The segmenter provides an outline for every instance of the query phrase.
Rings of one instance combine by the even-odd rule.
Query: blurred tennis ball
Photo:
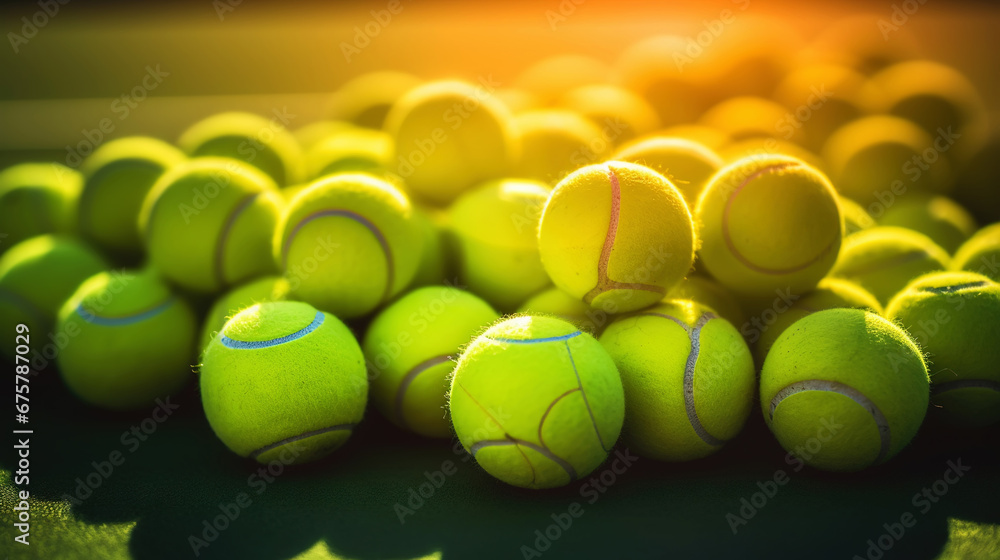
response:
[[[439,210],[427,208],[413,207],[413,218],[423,240],[423,248],[418,268],[411,283],[411,287],[416,287],[443,284],[451,278],[453,263],[453,251],[446,238],[443,223],[445,219]]]
[[[392,161],[392,138],[385,132],[363,128],[355,128],[337,133],[317,142],[305,155],[307,175],[311,180],[335,173],[350,172],[367,172],[378,175],[387,173]]]
[[[305,125],[293,131],[293,135],[304,153],[306,153],[318,143],[333,135],[353,129],[355,127],[348,122],[335,120],[320,120]]]
[[[879,225],[903,227],[917,231],[926,235],[950,254],[954,253],[960,245],[975,233],[977,226],[973,217],[960,205],[947,197],[921,194],[913,194],[901,198],[892,205],[888,207],[878,220]]]
[[[549,188],[540,182],[516,179],[508,179],[485,184],[461,196],[449,209],[449,228],[456,240],[456,255],[459,277],[463,285],[502,311],[511,311],[531,295],[548,286],[551,282],[541,262],[537,233],[539,220],[549,195]]]
[[[1000,282],[1000,223],[984,227],[978,231],[956,251],[949,268],[955,271],[965,271],[978,273],[990,278],[996,282]]]
[[[254,114],[238,112],[226,112],[207,117],[188,128],[178,140],[178,146],[191,157],[212,156],[234,158],[249,164],[269,175],[280,186],[292,185],[304,180],[304,169],[301,149],[294,137],[284,126],[280,114],[267,118]]]
[[[528,299],[517,309],[517,313],[521,313],[534,316],[543,315],[550,315],[571,323],[580,329],[596,336],[599,332],[611,320],[602,310],[595,310],[578,298],[573,297],[558,288],[553,287],[541,291]]]
[[[526,112],[515,117],[514,125],[520,137],[522,149],[519,160],[514,169],[516,176],[541,181],[553,185],[577,168],[604,160],[611,147],[610,141],[604,137],[601,128],[589,120],[571,111],[546,109]]]
[[[801,64],[835,64],[852,68],[865,75],[870,75],[898,62],[913,59],[919,55],[920,45],[915,35],[905,27],[892,24],[890,18],[883,18],[874,23],[871,14],[861,13],[837,19],[828,23],[805,48],[801,49],[798,58]]]
[[[645,167],[625,162],[611,162],[584,167],[569,175],[555,187],[543,211],[538,236],[538,244],[544,268],[556,286],[593,307],[612,313],[641,309],[658,301],[688,273],[694,261],[695,233],[691,217],[680,191],[661,175]]]
[[[492,95],[486,86],[476,86],[462,81],[438,81],[424,84],[408,92],[395,103],[386,118],[385,129],[394,139],[394,163],[391,170],[406,180],[409,192],[425,201],[440,205],[449,203],[465,190],[479,183],[508,174],[519,154],[517,140],[511,124],[512,117],[508,109]]]
[[[496,91],[494,95],[501,102],[515,115],[525,112],[540,109],[542,104],[537,95],[524,89],[518,88],[503,88]]]
[[[628,90],[614,85],[589,85],[579,87],[569,91],[560,99],[560,105],[589,119],[601,128],[603,136],[614,144],[619,145],[635,138],[649,133],[660,127],[659,118],[654,109],[643,98]]]
[[[681,138],[693,141],[707,148],[716,152],[731,142],[731,138],[724,132],[708,126],[697,124],[683,124],[672,126],[652,134],[652,136],[660,136]],[[650,135],[643,138],[651,137]]]
[[[989,138],[973,156],[960,168],[957,176],[956,187],[952,195],[961,204],[981,223],[985,224],[1000,221],[1000,204],[997,204],[998,189],[995,175],[997,162],[1000,161],[1000,122],[994,128]]]
[[[803,144],[806,138],[804,129],[797,126],[797,122],[785,107],[773,101],[759,97],[743,96],[729,98],[708,109],[699,119],[699,123],[726,133],[734,141],[738,141],[756,138],[766,138],[785,139],[797,144]]]
[[[330,112],[331,118],[350,122],[358,126],[373,129],[381,129],[392,106],[409,91],[419,86],[421,81],[416,77],[407,73],[395,71],[378,71],[361,75],[348,81],[337,90],[332,99]]]
[[[203,322],[199,347],[199,353],[204,351],[215,336],[223,327],[225,322],[240,311],[257,303],[287,300],[290,289],[288,282],[284,278],[276,276],[268,276],[251,281],[236,287],[218,298],[209,310]]]
[[[56,163],[20,163],[0,171],[0,223],[7,236],[0,245],[0,253],[26,239],[42,234],[70,234],[76,231],[77,205],[83,182],[80,172]]]
[[[553,104],[567,91],[584,86],[610,83],[612,76],[612,70],[607,64],[591,57],[573,54],[554,56],[542,59],[525,69],[514,82],[515,87],[528,91],[535,95],[541,104]]]
[[[138,217],[145,198],[159,177],[165,172],[186,159],[183,153],[173,146],[155,138],[135,136],[122,138],[105,143],[83,162],[81,168],[85,181],[79,204],[78,224],[82,235],[97,246],[117,256],[135,256],[142,251],[143,245],[139,229]]]
[[[860,204],[844,196],[839,196],[838,200],[842,214],[845,220],[845,237],[852,234],[872,227],[876,225],[874,220]]]
[[[855,282],[873,295],[884,305],[911,280],[922,274],[947,268],[950,258],[945,250],[938,246],[929,237],[914,231],[897,227],[879,226],[860,231],[846,238],[839,257],[830,275]]]
[[[733,293],[717,282],[703,276],[689,275],[671,290],[667,295],[664,301],[673,300],[691,300],[709,308],[730,323],[738,328],[742,328],[746,320],[746,315],[741,306],[739,300]]]
[[[668,126],[694,122],[715,99],[707,90],[708,61],[701,57],[692,58],[688,53],[693,38],[676,35],[658,35],[641,40],[627,47],[622,53],[615,65],[622,85],[644,98],[654,109],[663,125]]]
[[[615,152],[611,159],[639,164],[654,170],[664,176],[680,190],[690,208],[694,208],[701,191],[710,177],[724,165],[723,160],[713,151],[691,140],[682,138],[660,137],[647,137],[627,144]]]
[[[806,163],[825,174],[827,166],[822,158],[797,144],[783,140],[774,138],[757,137],[734,142],[719,149],[717,153],[727,164],[749,157],[764,157],[780,155],[793,157]]]
[[[795,68],[785,76],[774,92],[773,99],[789,111],[781,121],[782,125],[790,125],[804,129],[807,146],[815,150],[820,150],[827,138],[840,127],[865,115],[867,111],[866,77],[850,67],[831,64],[812,64]]]

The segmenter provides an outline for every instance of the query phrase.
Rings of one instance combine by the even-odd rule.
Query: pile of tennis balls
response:
[[[566,485],[596,469],[620,439],[637,455],[663,461],[690,461],[711,455],[738,436],[755,408],[784,449],[794,452],[809,440],[824,442],[801,459],[820,470],[855,471],[888,461],[911,441],[924,421],[949,422],[954,430],[983,429],[1000,421],[1000,222],[1000,197],[995,179],[1000,143],[974,87],[956,70],[863,42],[824,49],[822,40],[794,56],[780,35],[758,31],[753,48],[731,48],[679,65],[687,41],[669,35],[646,39],[626,49],[614,65],[577,55],[545,59],[502,88],[464,80],[425,81],[401,72],[378,72],[353,79],[334,95],[329,119],[290,129],[264,116],[231,111],[192,124],[174,144],[151,137],[120,137],[97,148],[77,170],[55,163],[22,163],[0,172],[0,216],[7,236],[0,262],[0,299],[5,333],[27,324],[38,370],[50,359],[71,392],[96,408],[140,410],[196,381],[207,420],[229,450],[259,462],[301,463],[321,458],[344,444],[367,414],[381,414],[400,429],[426,438],[457,439],[488,473],[514,486],[544,488]]]

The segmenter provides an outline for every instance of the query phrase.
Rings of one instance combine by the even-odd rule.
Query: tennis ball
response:
[[[81,167],[85,180],[79,203],[78,218],[79,229],[82,235],[97,246],[113,254],[121,256],[133,256],[141,252],[143,246],[137,218],[145,198],[158,178],[167,170],[185,160],[184,153],[169,144],[154,138],[136,136],[114,140],[99,147],[86,159]]]
[[[288,204],[275,231],[273,247],[275,260],[291,286],[291,296],[342,318],[352,318],[365,315],[403,290],[412,280],[417,270],[423,248],[423,241],[410,204],[404,195],[390,183],[370,175],[359,173],[334,174],[318,180],[302,191]]]
[[[451,248],[447,242],[444,230],[442,212],[427,208],[420,208],[413,206],[413,220],[420,231],[423,244],[419,265],[410,285],[411,288],[416,287],[443,284],[451,277]]]
[[[607,84],[584,85],[569,91],[561,98],[559,105],[591,120],[600,127],[605,138],[614,144],[619,145],[635,138],[649,133],[660,127],[660,121],[656,112],[648,102],[638,95],[624,88]]]
[[[29,329],[29,336],[34,335],[36,344],[45,340],[45,336],[53,327],[60,308],[84,280],[106,269],[108,265],[100,254],[87,245],[75,239],[46,235],[31,238],[15,245],[0,258],[0,328],[9,333],[15,333],[16,324],[26,324]],[[13,345],[3,345],[3,356],[12,357]]]
[[[336,120],[319,120],[303,126],[293,131],[293,135],[303,152],[307,152],[317,144],[331,136],[354,129],[352,124],[344,121]]]
[[[187,289],[204,293],[213,293],[255,277],[274,272],[274,262],[268,257],[279,211],[284,203],[273,181],[258,169],[230,158],[195,158],[176,166],[160,177],[146,197],[139,219],[149,260],[166,278]]]
[[[833,266],[840,248],[844,226],[835,191],[825,175],[800,160],[785,156],[747,157],[725,167],[709,181],[698,202],[697,209],[702,245],[699,253],[706,270],[723,285],[741,294],[761,296],[773,293],[777,289],[790,289],[794,294],[810,290]]]
[[[611,162],[584,167],[568,176],[554,188],[544,208],[539,229],[538,243],[543,266],[556,286],[593,307],[612,313],[641,309],[658,301],[690,271],[694,258],[695,234],[689,211],[680,192],[661,175],[645,167],[625,162]]]
[[[196,123],[186,130],[178,140],[179,147],[191,157],[214,156],[235,158],[251,165],[267,174],[280,186],[292,185],[302,181],[305,176],[301,149],[292,134],[281,123],[287,118],[277,113],[269,119],[252,113],[228,112],[214,115]]]
[[[858,119],[836,130],[825,143],[821,154],[828,164],[833,182],[840,193],[862,204],[877,218],[877,210],[892,204],[896,196],[906,192],[943,193],[952,188],[951,165],[940,154],[929,135],[913,123],[896,117],[880,115]]]
[[[756,382],[756,375],[750,349],[734,326],[706,307],[689,300],[667,300],[653,307],[615,320],[600,337],[599,341],[612,357],[620,373],[628,407],[622,437],[637,455],[665,461],[683,461],[701,458],[713,453],[739,433],[751,411]]]
[[[369,172],[377,175],[384,174],[391,164],[392,150],[392,138],[383,131],[360,128],[354,128],[330,136],[316,143],[305,155],[307,173],[308,177],[315,179],[338,172]]]
[[[250,281],[234,288],[217,299],[213,304],[204,320],[201,332],[199,351],[203,352],[214,337],[223,327],[227,320],[242,310],[254,304],[267,302],[280,301],[287,299],[290,288],[288,282],[283,277],[269,276]]]
[[[513,310],[529,296],[550,285],[551,281],[542,265],[539,253],[537,233],[539,219],[549,195],[549,188],[541,183],[527,180],[509,179],[485,184],[461,196],[449,210],[449,228],[455,238],[457,266],[460,280],[470,290],[503,311]]]
[[[700,124],[720,130],[730,136],[733,142],[755,138],[782,138],[797,144],[805,144],[806,138],[804,129],[796,126],[785,107],[771,100],[750,96],[728,98],[709,109],[699,119]]]
[[[385,129],[394,139],[393,171],[405,180],[411,193],[433,204],[446,205],[469,187],[507,174],[518,157],[519,150],[513,130],[509,110],[484,87],[458,81],[442,81],[424,84],[408,92],[395,103],[386,118]]]
[[[852,234],[872,227],[876,225],[874,220],[860,204],[846,197],[840,196],[838,200],[841,212],[845,220],[845,237]]]
[[[623,146],[613,154],[612,159],[640,164],[656,171],[665,177],[680,190],[689,207],[693,207],[701,191],[708,179],[724,165],[723,160],[713,151],[691,140],[686,139],[659,136],[642,138]]]
[[[285,301],[257,304],[242,311],[229,320],[204,352],[200,369],[200,391],[205,414],[215,434],[231,451],[264,464],[277,460],[284,464],[300,464],[323,457],[341,446],[362,419],[367,400],[368,386],[363,353],[351,331],[333,315],[321,312],[306,303]]]
[[[578,114],[571,111],[548,109],[520,113],[513,121],[519,136],[522,149],[519,159],[513,170],[517,176],[545,182],[554,185],[569,173],[582,166],[604,160],[611,146],[598,125]]]
[[[450,413],[455,431],[462,445],[488,473],[509,484],[526,488],[548,488],[566,485],[587,475],[603,462],[618,438],[624,418],[624,400],[622,383],[613,360],[595,339],[569,323],[552,317],[517,316],[497,323],[472,341],[461,354],[453,374],[449,396]]]
[[[582,330],[595,335],[611,320],[603,311],[593,309],[578,298],[573,297],[559,289],[553,287],[542,291],[528,299],[517,309],[517,313],[521,313],[535,316],[540,315],[550,315],[571,323]]]
[[[654,136],[660,136],[681,138],[693,141],[713,151],[717,151],[732,141],[727,134],[719,130],[704,125],[696,124],[683,124],[672,126],[654,134]]]
[[[665,300],[691,300],[709,308],[734,326],[741,327],[746,323],[746,317],[739,300],[733,293],[714,280],[701,276],[690,275],[672,289],[667,295]]]
[[[42,234],[70,234],[76,231],[76,209],[83,181],[79,172],[56,163],[21,163],[0,171],[0,223],[7,236],[0,245],[0,253],[26,239]]]
[[[1000,337],[1000,285],[984,276],[967,272],[935,272],[916,278],[893,298],[886,309],[886,316],[902,325],[927,354],[931,379],[932,405],[952,422],[969,427],[986,426],[1000,421],[1000,346],[996,345]]]
[[[373,129],[381,129],[387,116],[394,103],[409,91],[420,85],[420,80],[413,75],[396,71],[379,71],[361,75],[343,84],[333,96],[330,113],[335,119],[348,121],[358,126]]]
[[[949,266],[949,270],[974,272],[984,275],[996,282],[1000,282],[1000,223],[984,227],[977,232],[957,250]]]
[[[398,426],[427,437],[447,438],[452,435],[451,423],[445,411],[448,382],[460,349],[500,317],[485,301],[469,293],[449,286],[432,286],[414,290],[393,303],[375,317],[365,335],[362,347],[369,365],[372,401],[381,413]]]
[[[58,331],[70,334],[70,341],[61,351],[57,359],[62,378],[71,391],[84,401],[98,407],[115,410],[135,409],[145,407],[178,391],[191,379],[191,359],[195,352],[196,322],[193,311],[183,300],[172,293],[167,285],[149,271],[141,273],[106,272],[98,274],[85,281],[67,301],[60,311]]]
[[[719,149],[717,153],[727,164],[749,157],[764,157],[776,155],[783,155],[793,157],[802,161],[822,172],[826,173],[826,164],[820,157],[797,144],[780,139],[768,137],[755,137],[733,142]]]
[[[541,60],[528,67],[515,79],[514,86],[534,94],[542,104],[553,104],[567,91],[584,86],[609,83],[612,78],[612,70],[606,63],[591,57],[576,54],[552,56]]]
[[[765,421],[782,446],[800,461],[822,470],[855,471],[885,462],[906,446],[919,429],[927,410],[929,395],[928,371],[919,348],[901,328],[876,314],[858,309],[829,309],[813,313],[793,324],[777,340],[765,360],[760,376],[760,400]]]
[[[884,305],[912,279],[924,273],[946,269],[950,259],[946,251],[938,246],[929,237],[914,231],[896,227],[878,226],[856,233],[845,239],[845,243],[837,262],[830,274],[854,282],[872,294]]]
[[[692,57],[687,54],[690,38],[677,35],[659,35],[644,39],[631,45],[624,50],[615,65],[622,85],[642,96],[654,108],[663,124],[668,125],[693,122],[702,114],[714,98],[707,90],[708,63],[705,57]]]
[[[774,343],[782,333],[798,320],[814,312],[834,308],[850,308],[865,309],[875,313],[882,314],[882,305],[873,295],[856,284],[843,279],[829,277],[821,280],[815,289],[797,298],[792,305],[776,315],[775,320],[750,336],[749,342],[755,345],[755,351],[758,363],[762,363]]]
[[[879,225],[903,227],[917,231],[926,235],[950,254],[955,252],[961,244],[974,234],[977,228],[974,218],[960,205],[947,197],[919,194],[914,194],[901,198],[887,208],[878,220]]]
[[[867,113],[867,84],[865,76],[850,67],[833,64],[806,64],[793,69],[787,74],[774,91],[773,99],[788,110],[778,126],[802,127],[808,147],[816,150],[820,149],[825,141],[835,130]]]

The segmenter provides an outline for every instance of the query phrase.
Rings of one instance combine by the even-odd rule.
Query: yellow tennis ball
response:
[[[343,173],[322,178],[300,192],[288,205],[275,232],[273,247],[275,260],[291,286],[291,296],[345,319],[365,315],[403,290],[413,279],[420,261],[423,243],[410,203],[403,194],[390,183],[370,175],[359,173]]]
[[[845,220],[845,237],[852,234],[875,226],[875,221],[860,204],[844,196],[839,196],[838,200],[841,212]]]
[[[592,57],[575,54],[559,55],[544,58],[525,69],[514,82],[515,86],[530,92],[537,96],[543,104],[553,104],[566,92],[581,86],[610,83],[612,76],[612,69],[605,63]]]
[[[49,235],[30,238],[15,245],[0,257],[0,326],[5,332],[14,333],[18,324],[25,324],[29,329],[29,340],[36,349],[49,342],[45,335],[53,328],[58,312],[64,303],[84,280],[106,269],[108,265],[100,254],[87,245],[75,239]],[[12,357],[13,345],[5,345],[2,356]]]
[[[337,318],[300,302],[270,302],[251,306],[230,319],[204,352],[200,372],[200,391],[205,414],[215,434],[233,452],[261,463],[299,464],[323,457],[344,444],[363,416],[369,392],[363,353],[351,331]]]
[[[192,377],[191,367],[195,351],[196,323],[194,313],[185,301],[171,292],[168,286],[153,273],[148,271],[140,273],[107,272],[98,274],[85,281],[67,301],[60,311],[58,331],[69,334],[70,340],[58,355],[58,365],[63,379],[71,391],[87,403],[103,408],[117,410],[142,408],[178,392]]]
[[[987,276],[996,282],[1000,282],[1000,223],[987,226],[978,231],[956,251],[949,267],[949,270],[974,272]]]
[[[623,429],[623,437],[630,449],[640,456],[667,461],[683,461],[701,458],[717,451],[740,432],[752,408],[756,381],[753,359],[746,343],[734,326],[706,307],[689,300],[667,300],[654,307],[617,319],[598,339],[614,360],[621,375],[628,411]]]
[[[114,140],[99,147],[86,159],[81,167],[85,180],[79,204],[78,222],[80,233],[97,246],[117,256],[135,256],[141,252],[143,245],[139,229],[138,216],[145,198],[155,183],[163,173],[186,159],[183,153],[173,146],[155,138],[136,136]]]
[[[386,173],[392,161],[392,138],[384,131],[361,128],[354,128],[337,133],[317,142],[305,155],[307,175],[310,179],[315,179],[338,172],[369,172],[377,175]]]
[[[705,183],[725,164],[718,154],[694,141],[675,137],[655,136],[640,139],[623,146],[613,154],[612,159],[634,163],[653,169],[665,177],[680,190],[689,208],[693,208]]]
[[[563,107],[584,116],[596,124],[602,130],[602,134],[614,144],[619,145],[635,138],[649,133],[660,127],[660,120],[655,110],[645,99],[627,89],[607,84],[596,84],[579,87],[569,91],[562,97],[559,104]]]
[[[406,180],[409,189],[415,196],[438,205],[447,204],[473,185],[508,174],[519,152],[509,110],[491,95],[489,88],[458,81],[439,81],[425,84],[411,90],[395,103],[386,118],[385,129],[394,139],[394,162],[391,170]]]
[[[160,177],[146,197],[139,219],[149,260],[166,278],[187,289],[204,293],[213,293],[255,277],[274,272],[274,261],[269,258],[272,238],[280,209],[284,203],[273,181],[262,171],[238,161],[226,158],[196,158],[176,166]]]
[[[540,315],[550,315],[568,322],[589,333],[595,335],[610,322],[610,317],[601,310],[595,310],[579,299],[571,296],[558,288],[553,287],[542,291],[528,299],[517,309],[517,313],[521,313],[535,316]]]
[[[753,138],[778,138],[788,140],[797,144],[803,144],[806,140],[805,129],[795,126],[797,121],[790,120],[788,109],[773,101],[759,97],[744,96],[730,98],[708,109],[699,120],[699,123],[725,132],[735,141],[745,140]]]
[[[544,208],[540,225],[538,242],[543,266],[556,286],[593,307],[612,313],[639,309],[659,301],[691,268],[694,256],[695,234],[689,211],[680,192],[661,175],[645,167],[625,162],[609,162],[585,167],[571,174],[556,186]]]
[[[892,205],[896,198],[907,192],[944,193],[952,188],[951,166],[930,135],[911,122],[896,117],[880,115],[862,118],[845,125],[834,132],[824,145],[822,156],[827,161],[833,182],[840,193],[860,203],[877,219],[880,210]]]
[[[901,227],[914,230],[926,235],[950,254],[955,252],[961,244],[974,234],[977,228],[975,220],[962,206],[949,198],[942,196],[915,194],[903,197],[887,208],[878,220],[879,225]]]
[[[967,272],[935,272],[916,278],[891,300],[886,309],[886,316],[902,325],[928,355],[933,407],[951,421],[964,426],[977,427],[986,426],[1000,421],[1000,348],[997,344],[1000,327],[1000,285],[984,276]]]
[[[724,168],[712,178],[699,199],[697,209],[702,244],[699,254],[705,269],[723,285],[739,293],[754,296],[770,295],[777,289],[790,289],[794,294],[810,290],[833,266],[840,248],[844,226],[835,190],[825,175],[800,160],[786,156],[747,157]]]
[[[454,370],[449,396],[450,414],[455,431],[462,445],[488,473],[509,484],[526,488],[548,488],[566,485],[587,475],[604,461],[618,438],[624,418],[624,398],[621,380],[613,360],[595,339],[567,322],[551,317],[516,316],[496,324],[477,337],[463,351]]]
[[[218,298],[209,310],[203,322],[199,346],[199,352],[203,352],[214,337],[225,325],[226,321],[242,310],[254,304],[277,301],[282,301],[287,299],[290,288],[288,282],[284,278],[276,276],[268,276],[251,281],[236,287]]]
[[[839,278],[828,277],[821,280],[815,289],[795,299],[794,303],[776,315],[775,321],[752,330],[748,342],[754,345],[758,363],[762,363],[776,340],[787,329],[797,321],[813,312],[835,308],[850,308],[865,309],[875,313],[882,314],[882,305],[873,295],[855,283]]]
[[[835,471],[857,471],[889,460],[908,444],[922,424],[928,406],[929,394],[928,372],[920,350],[906,332],[893,323],[873,313],[858,309],[829,309],[814,313],[796,322],[778,338],[764,363],[760,377],[760,401],[766,423],[784,449],[803,462],[819,469]]]
[[[929,237],[914,231],[898,227],[878,226],[856,233],[845,239],[844,247],[830,275],[854,282],[872,294],[884,305],[910,281],[924,273],[946,269],[950,259],[946,251],[938,246]]]
[[[788,111],[780,122],[783,127],[803,128],[808,147],[819,150],[828,137],[838,128],[866,114],[868,110],[866,90],[868,86],[865,76],[850,67],[833,64],[810,64],[796,67],[788,73],[777,87],[773,95],[774,100],[784,106]]]
[[[742,308],[740,301],[732,292],[714,280],[703,276],[689,275],[672,289],[667,295],[665,300],[691,300],[709,308],[730,323],[738,328],[742,328],[746,320],[746,315]]]
[[[288,118],[276,112],[268,118],[249,113],[229,112],[211,116],[190,126],[177,141],[182,150],[192,157],[211,156],[235,158],[249,164],[269,175],[280,186],[292,185],[304,180],[304,172],[301,149],[293,136],[282,123]]]
[[[420,80],[411,74],[395,71],[377,71],[364,74],[348,81],[337,90],[332,99],[330,113],[335,119],[348,121],[362,127],[374,129],[382,128],[388,113],[395,102],[409,91],[420,85]]]
[[[368,363],[372,401],[381,413],[395,424],[423,436],[444,438],[452,436],[451,424],[445,410],[449,376],[454,368],[460,349],[500,317],[486,302],[467,292],[448,286],[431,286],[412,291],[390,305],[376,316],[365,335],[362,346]]]
[[[513,310],[528,297],[551,284],[540,259],[537,234],[539,219],[549,195],[549,188],[542,183],[526,180],[508,179],[485,184],[461,196],[449,209],[449,228],[455,239],[457,267],[461,283],[499,309],[505,311]]]
[[[610,140],[604,136],[600,126],[572,111],[549,109],[523,112],[514,118],[514,126],[519,136],[522,149],[517,163],[514,168],[516,176],[545,182],[554,185],[571,172],[582,166],[602,161],[611,148]]]
[[[77,205],[83,181],[80,173],[68,167],[55,163],[21,163],[0,171],[0,223],[7,236],[0,244],[0,253],[24,240],[38,235],[49,234],[67,235],[76,232]]]

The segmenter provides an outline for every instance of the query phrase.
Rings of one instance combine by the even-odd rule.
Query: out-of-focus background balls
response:
[[[421,84],[421,79],[408,73],[395,71],[379,71],[362,75],[351,80],[341,86],[331,99],[329,117],[336,121],[345,121],[364,128],[382,129],[387,115],[394,103],[407,92]]]
[[[78,171],[55,162],[47,163],[21,163],[0,171],[0,222],[6,237],[0,245],[0,253],[22,241],[37,235],[48,234],[70,234],[76,231],[76,209],[83,183],[82,177]]]

